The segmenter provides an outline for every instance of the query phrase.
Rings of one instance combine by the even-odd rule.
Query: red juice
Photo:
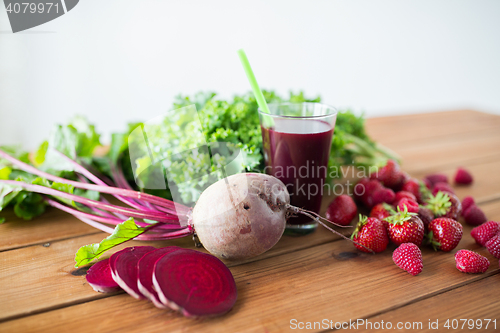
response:
[[[275,119],[274,126],[268,129],[261,126],[266,167],[266,172],[281,180],[287,187],[290,193],[292,205],[318,213],[320,209],[325,178],[327,174],[327,168],[334,128],[326,122],[319,120],[287,118],[289,119]],[[302,215],[289,218],[288,224],[304,224],[311,223],[311,219]]]

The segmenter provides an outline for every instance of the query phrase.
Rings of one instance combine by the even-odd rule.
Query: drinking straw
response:
[[[243,49],[237,51],[241,62],[246,74],[249,81],[255,97],[257,102],[260,109],[266,113],[270,114],[268,106],[261,90],[258,84],[247,57]]]

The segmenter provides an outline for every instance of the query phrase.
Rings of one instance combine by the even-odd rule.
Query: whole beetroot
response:
[[[193,218],[195,230],[200,241],[207,251],[221,258],[242,259],[256,256],[268,250],[278,242],[284,232],[290,197],[285,185],[278,179],[268,175],[247,173],[230,176],[208,187],[201,195],[193,210]]]

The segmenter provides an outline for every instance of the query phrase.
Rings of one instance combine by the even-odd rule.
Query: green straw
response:
[[[254,75],[247,57],[243,49],[237,51],[242,64],[246,74],[249,81],[255,97],[260,109],[266,113],[270,114],[268,106],[261,90]]]

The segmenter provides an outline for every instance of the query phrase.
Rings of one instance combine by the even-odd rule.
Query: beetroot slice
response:
[[[100,292],[107,293],[119,291],[121,289],[119,285],[113,280],[109,264],[109,258],[98,262],[91,266],[87,272],[86,279],[89,284],[95,291]]]
[[[217,258],[211,255],[192,250],[180,249],[164,256],[156,262],[153,277],[153,283],[160,299],[164,304],[188,317],[210,316],[221,315],[229,311],[235,304],[237,297],[237,291],[234,279],[229,269]]]
[[[138,265],[138,278],[137,283],[139,291],[147,298],[152,301],[154,305],[160,308],[165,308],[166,306],[159,300],[158,295],[153,286],[152,278],[154,270],[155,263],[162,257],[167,254],[181,249],[180,247],[174,246],[170,246],[151,251],[146,254],[139,260]]]
[[[149,246],[138,246],[136,247],[130,247],[116,253],[110,257],[110,266],[112,277],[118,285],[134,298],[141,299],[145,297],[140,292],[137,285],[138,269],[138,263],[142,256],[151,251],[156,250],[156,248]]]

